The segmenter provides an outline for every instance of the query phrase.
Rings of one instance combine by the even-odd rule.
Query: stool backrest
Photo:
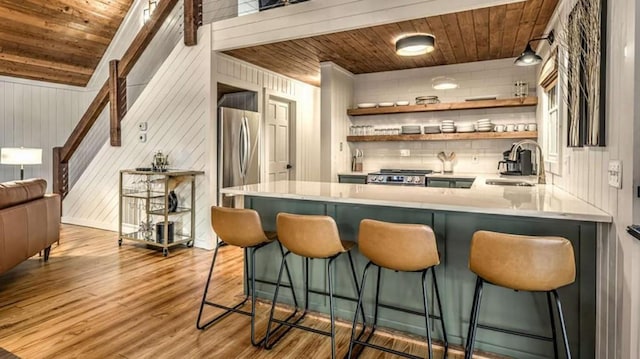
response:
[[[515,290],[538,291],[549,291],[573,283],[575,279],[575,261],[573,248],[571,242],[561,237],[528,236],[508,234],[486,231],[476,231],[472,237],[469,260],[469,268],[480,277],[491,283]]]
[[[319,215],[302,215],[283,213],[277,214],[277,227],[278,237],[283,246],[293,253],[302,256],[312,258],[325,258],[333,256],[345,250],[340,238],[336,223],[331,217]]]
[[[440,263],[434,232],[429,226],[418,224],[402,224],[385,222],[369,219],[365,219],[360,222],[358,241],[359,251],[376,265],[394,270],[407,271],[415,271],[425,269]]]
[[[255,210],[231,208],[211,206],[211,221],[214,232],[226,243],[240,247],[250,247],[267,241],[267,237],[263,231],[259,215]]]

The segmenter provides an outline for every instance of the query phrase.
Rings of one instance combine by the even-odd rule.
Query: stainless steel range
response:
[[[393,169],[381,169],[379,172],[369,173],[367,177],[367,184],[400,185],[425,186],[425,175],[432,173],[432,170],[415,170]]]

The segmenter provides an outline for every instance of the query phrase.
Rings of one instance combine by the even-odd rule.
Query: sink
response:
[[[495,179],[488,179],[484,182],[488,185],[512,186],[532,187],[536,185],[535,184],[530,182],[513,180]]]

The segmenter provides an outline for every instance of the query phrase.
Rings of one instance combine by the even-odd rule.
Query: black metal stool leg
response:
[[[378,317],[379,309],[379,296],[380,292],[381,274],[381,267],[377,266],[377,272],[376,287],[375,302],[374,321],[373,325],[372,334],[377,328]]]
[[[292,278],[289,268],[289,267],[285,260],[285,271],[286,271],[290,286],[293,298],[295,308],[298,308],[297,296],[296,295]],[[284,250],[282,244],[278,241],[278,245],[280,249],[282,257],[283,256],[285,255]]]
[[[200,323],[202,316],[203,311],[206,300],[206,298],[208,291],[216,260],[219,246],[216,246],[213,257],[212,261],[205,286],[204,292],[201,303],[196,324],[197,329],[203,329],[207,326],[205,325],[201,325]]]
[[[351,251],[348,251],[348,257],[352,274],[356,291],[356,295],[359,295],[360,291],[360,287],[357,280],[357,276],[355,271],[355,267],[351,253]],[[366,327],[366,319],[364,309],[362,306],[362,303],[358,303],[359,306],[361,306],[363,326],[363,330],[364,332],[364,327]]]
[[[557,359],[559,358],[559,356],[557,344],[557,340],[556,325],[555,320],[551,295],[551,292],[547,291],[546,294],[551,325],[552,333],[553,348],[554,352],[554,358]]]
[[[335,359],[336,355],[335,330],[335,316],[334,309],[333,286],[331,266],[333,264],[336,257],[333,257],[328,260],[327,267],[328,288],[329,292],[330,320],[330,327],[331,349],[332,354],[330,358]]]
[[[423,300],[425,315],[426,332],[427,336],[428,356],[429,359],[432,359],[433,355],[432,346],[432,340],[430,327],[429,322],[429,310],[427,294],[427,282],[426,278],[427,270],[422,270],[422,288]]]
[[[447,333],[445,327],[444,315],[441,302],[437,280],[435,272],[435,267],[431,267],[431,271],[432,273],[435,291],[436,298],[438,307],[442,329],[443,340],[444,348],[444,352],[443,357],[447,359],[448,353],[448,344]]]
[[[362,280],[358,295],[358,302],[356,308],[356,310],[352,324],[352,330],[347,359],[352,357],[353,349],[356,338],[356,327],[358,315],[358,311],[361,310],[363,311],[363,318],[364,316],[364,310],[362,306],[362,300],[364,293],[365,284],[367,275],[369,269],[373,262],[368,262],[364,269],[363,273]],[[363,322],[363,334],[366,328],[366,326]]]
[[[274,317],[275,308],[277,301],[278,294],[281,282],[284,267],[286,262],[286,258],[291,252],[287,252],[283,255],[278,275],[278,276],[271,309],[265,338],[265,349],[271,349],[272,345],[269,344],[269,340],[271,333],[271,325],[273,321]]]
[[[558,314],[560,321],[561,331],[562,333],[566,356],[567,359],[571,359],[571,354],[567,335],[565,323],[561,304],[557,290],[553,290],[552,293],[553,293],[555,297]]]
[[[255,311],[256,303],[256,299],[255,276],[255,256],[256,248],[253,248],[250,250],[251,254],[250,268],[251,270],[251,277],[250,281],[251,283],[251,287],[250,291],[252,300],[251,301],[251,342],[253,346],[257,346],[261,345],[264,341],[266,337],[264,337],[258,341],[255,338],[255,317],[256,309]]]
[[[473,351],[475,342],[475,336],[477,329],[477,324],[482,294],[483,284],[483,280],[479,277],[477,277],[476,287],[474,295],[474,302],[470,319],[469,330],[469,334],[467,338],[467,343],[465,353],[465,359],[471,359],[473,355]]]

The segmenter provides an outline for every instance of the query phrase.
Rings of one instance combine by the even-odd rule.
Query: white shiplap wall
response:
[[[296,102],[295,125],[295,133],[296,163],[294,163],[295,175],[296,180],[320,180],[320,169],[317,165],[320,161],[320,88],[297,81],[223,54],[217,54],[214,58],[214,78],[212,82],[214,90],[218,82],[253,91],[258,92],[258,112],[263,112],[265,97],[271,95]],[[266,166],[263,166],[263,174],[262,178],[266,178]],[[263,159],[262,163],[266,163],[263,152]]]
[[[196,210],[196,246],[208,248],[213,247],[209,219],[210,192],[207,136],[210,122],[210,35],[208,30],[199,33],[199,46],[187,47],[180,41],[132,106],[122,123],[122,147],[112,147],[104,140],[100,149],[63,203],[63,222],[117,230],[118,218],[118,174],[121,169],[148,166],[155,151],[160,150],[169,155],[170,165],[175,168],[202,170],[207,174],[197,177]],[[138,121],[148,122],[147,143],[139,143],[138,138]]]
[[[131,108],[147,84],[178,42],[183,38],[183,2],[179,1],[158,31],[151,42],[130,73],[127,78],[127,97],[128,107]],[[127,15],[97,68],[88,86],[88,91],[92,97],[96,95],[96,88],[102,85],[108,78],[108,62],[112,59],[120,59],[143,24],[141,20],[142,8],[146,5],[146,1],[136,1]],[[94,125],[69,162],[69,178],[70,188],[74,185],[101,147],[102,143],[109,137],[109,115],[107,106]]]
[[[321,150],[322,154],[321,163],[321,180],[329,182],[336,182],[338,173],[350,171],[350,164],[351,152],[348,148],[346,138],[348,134],[350,123],[349,117],[346,113],[347,109],[352,107],[354,95],[354,74],[331,62],[322,62],[321,67],[321,76],[322,80],[321,91]]]
[[[61,144],[66,140],[86,107],[90,98],[83,88],[45,83],[43,82],[0,77],[0,147],[28,147],[43,148],[42,164],[25,166],[25,178],[45,178],[48,183],[48,191],[52,191],[52,148]],[[19,179],[19,166],[0,165],[0,182]]]
[[[414,103],[416,96],[437,95],[442,102],[460,102],[469,97],[491,95],[500,98],[513,97],[515,81],[527,81],[533,89],[536,72],[535,68],[513,66],[513,59],[498,60],[397,71],[355,75],[354,80],[354,100],[350,107],[354,109],[357,103],[374,102],[392,102],[403,100]],[[472,141],[431,141],[350,143],[351,152],[356,148],[364,150],[364,171],[373,171],[386,168],[432,169],[439,172],[442,168],[442,164],[437,155],[439,151],[455,152],[454,172],[479,173],[497,173],[497,164],[502,158],[502,152],[509,149],[514,140],[476,140]],[[399,128],[403,125],[417,125],[438,124],[445,119],[453,120],[457,123],[475,123],[478,119],[487,118],[498,124],[536,123],[536,107],[518,108],[453,111],[367,116],[352,116],[351,121],[353,125],[371,125],[375,128]],[[432,88],[432,77],[445,76],[453,77],[459,84],[459,89],[437,91]],[[401,158],[399,150],[409,150],[410,156]],[[531,95],[535,96],[531,88]]]

